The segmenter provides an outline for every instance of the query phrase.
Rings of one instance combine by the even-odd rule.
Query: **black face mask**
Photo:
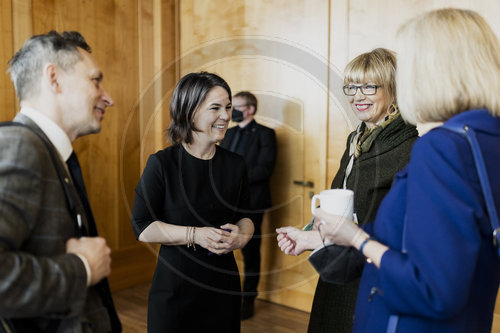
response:
[[[232,121],[236,122],[240,122],[243,121],[244,118],[243,113],[242,111],[235,109],[233,109],[232,112]]]

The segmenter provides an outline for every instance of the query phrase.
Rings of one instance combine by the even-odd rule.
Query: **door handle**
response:
[[[306,187],[312,188],[314,187],[314,183],[310,181],[306,181],[294,180],[293,183],[294,185],[298,185]]]

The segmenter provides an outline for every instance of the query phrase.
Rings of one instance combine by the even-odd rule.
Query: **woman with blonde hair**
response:
[[[500,279],[500,261],[494,240],[499,229],[493,230],[500,208],[500,61],[500,47],[498,39],[483,18],[474,11],[455,9],[442,9],[423,14],[403,25],[398,33],[398,68],[397,77],[398,99],[403,118],[410,123],[445,122],[442,126],[433,129],[415,142],[408,166],[398,174],[392,188],[381,204],[374,223],[361,228],[348,219],[327,214],[321,209],[316,210],[317,222],[315,226],[326,239],[339,245],[355,248],[371,262],[364,269],[357,299],[354,327],[354,332],[490,332],[496,296]],[[482,153],[487,176],[483,178],[475,162],[473,153]],[[477,140],[477,148],[472,149],[468,141],[474,134]],[[451,128],[458,128],[461,132],[453,132]]]
[[[360,224],[362,225],[374,219],[380,203],[391,187],[395,174],[408,163],[412,145],[418,136],[414,126],[405,124],[399,113],[396,101],[396,58],[393,52],[382,47],[360,55],[349,62],[344,71],[344,85],[343,90],[350,104],[352,111],[361,122],[355,131],[349,135],[339,169],[331,184],[331,188],[346,188],[355,191],[354,208]],[[284,227],[277,230],[279,246],[286,254],[297,255],[306,250],[318,249],[308,258],[320,274],[315,293],[308,330],[310,332],[351,332],[356,296],[365,258],[354,249],[332,245],[324,247],[318,231],[305,231],[292,227]]]

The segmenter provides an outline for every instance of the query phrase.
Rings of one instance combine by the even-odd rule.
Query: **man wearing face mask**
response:
[[[254,236],[242,250],[244,261],[244,267],[243,300],[240,319],[244,320],[254,316],[254,301],[257,295],[257,289],[260,272],[260,259],[261,227],[264,211],[271,206],[270,186],[269,182],[274,168],[276,157],[276,136],[274,130],[257,123],[254,118],[257,111],[257,99],[253,94],[247,91],[242,91],[233,96],[233,105],[232,120],[239,124],[227,131],[224,139],[221,143],[222,147],[230,150],[244,157],[248,170],[248,177],[251,195],[249,207],[253,210],[251,217],[255,227]]]

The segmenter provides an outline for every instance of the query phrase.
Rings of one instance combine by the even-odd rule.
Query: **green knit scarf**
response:
[[[354,155],[354,159],[358,158],[361,154],[370,150],[373,143],[376,139],[379,134],[391,123],[399,116],[399,111],[397,107],[393,104],[390,108],[391,112],[386,116],[382,122],[373,127],[369,129],[361,123],[358,127],[357,132],[352,139],[350,145],[350,155]]]

